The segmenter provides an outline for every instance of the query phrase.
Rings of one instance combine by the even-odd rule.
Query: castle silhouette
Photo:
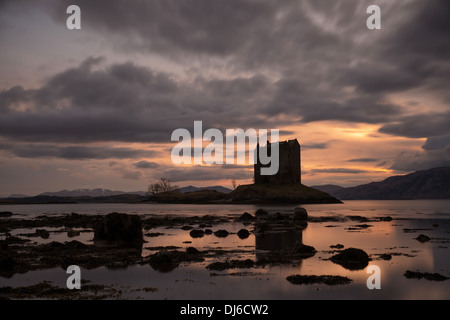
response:
[[[261,175],[261,168],[270,166],[270,164],[264,166],[260,161],[259,153],[261,149],[268,148],[267,153],[270,157],[271,153],[271,144],[268,140],[266,146],[262,147],[258,144],[255,150],[257,162],[254,165],[254,183],[257,184],[267,183],[274,184],[284,184],[301,183],[301,162],[300,145],[296,139],[280,142],[279,143],[279,169],[277,173],[273,175]]]

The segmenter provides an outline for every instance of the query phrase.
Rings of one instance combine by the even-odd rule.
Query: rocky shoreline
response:
[[[11,214],[5,215],[0,221],[0,277],[8,278],[32,271],[60,268],[65,269],[70,265],[76,265],[88,270],[104,267],[111,269],[122,269],[132,266],[148,266],[161,273],[170,272],[182,265],[194,263],[202,263],[212,276],[217,276],[228,270],[237,270],[229,273],[240,276],[251,273],[257,268],[282,264],[297,264],[304,260],[316,255],[318,251],[313,247],[302,243],[301,232],[311,223],[343,222],[354,224],[355,230],[346,230],[350,232],[367,229],[380,222],[393,223],[394,219],[388,216],[382,216],[369,218],[355,215],[339,216],[309,217],[304,208],[296,208],[291,213],[269,212],[264,209],[259,209],[252,214],[247,212],[237,215],[215,216],[211,215],[195,216],[143,216],[115,213],[104,215],[82,215],[77,213],[65,214],[58,216],[39,216],[34,219],[22,219]],[[164,246],[150,247],[146,245],[157,237],[164,237],[164,233],[150,231],[163,228],[180,230],[192,239],[211,236],[217,238],[218,242],[228,237],[247,238],[254,234],[256,243],[254,248],[226,250],[219,248],[197,248],[188,244],[192,241],[185,240],[181,246]],[[341,244],[330,243],[331,250],[319,253],[330,255],[325,260],[338,264],[349,270],[363,270],[371,260],[389,260],[396,255],[408,255],[403,253],[391,252],[375,255],[370,255],[358,248],[346,248]],[[0,298],[28,298],[38,297],[40,291],[44,298],[64,297],[65,293],[54,288],[48,282],[26,289],[0,287]],[[310,284],[345,285],[352,283],[352,279],[335,275],[293,275],[285,279],[293,284],[300,285]],[[405,277],[420,279],[445,280],[449,277],[444,276],[405,272]],[[274,247],[267,239],[280,234],[284,236],[295,237],[281,247]],[[120,294],[110,288],[102,288],[93,286],[99,297],[120,298]],[[223,227],[231,223],[240,223],[243,227],[237,232],[230,232]],[[93,234],[93,238],[86,243],[76,240],[83,233]],[[67,241],[61,242],[51,240],[54,234],[65,235]],[[253,255],[256,259],[239,259],[240,253]],[[89,292],[79,297],[94,297]],[[28,229],[33,232],[15,232],[24,229]],[[102,297],[102,290],[110,292]],[[42,243],[43,238],[48,242]]]

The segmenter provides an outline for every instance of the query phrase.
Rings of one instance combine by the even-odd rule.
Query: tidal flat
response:
[[[447,210],[449,202],[416,202],[350,201],[343,204],[305,205],[307,217],[293,206],[219,206],[184,205],[132,206],[118,206],[116,211],[139,216],[142,223],[143,243],[131,246],[122,244],[94,241],[95,228],[112,209],[106,206],[35,207],[32,215],[30,206],[10,206],[1,208],[1,212],[12,212],[0,219],[0,299],[287,299],[450,299],[450,253],[450,216]],[[69,276],[65,271],[70,264],[81,268],[81,290],[68,290],[65,284]],[[374,264],[380,268],[381,289],[368,289],[367,279],[372,275],[366,271]]]

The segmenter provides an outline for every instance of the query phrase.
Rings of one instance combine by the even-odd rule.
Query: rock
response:
[[[151,256],[150,255],[149,263],[152,268],[157,271],[164,273],[170,272],[177,268],[179,266],[179,262],[168,252],[166,250],[162,250],[162,251],[156,253]]]
[[[221,230],[219,230],[215,232],[214,233],[215,236],[218,237],[227,237],[229,233],[227,230],[219,229]]]
[[[344,247],[345,246],[341,244],[337,244],[335,245],[331,245],[330,248],[343,249]]]
[[[80,232],[72,229],[71,229],[67,232],[67,236],[70,238],[77,236],[81,235],[80,234]]]
[[[157,237],[163,235],[164,235],[164,233],[156,232],[152,233],[146,233],[145,236],[148,237]]]
[[[438,273],[432,273],[413,271],[407,270],[404,274],[405,277],[409,279],[423,279],[431,281],[444,281],[450,279],[450,278],[442,275]]]
[[[184,226],[182,226],[181,229],[184,230],[191,230],[194,228],[192,226],[186,225]]]
[[[340,265],[349,270],[359,270],[363,269],[367,266],[369,261],[369,257],[367,253],[360,249],[352,248],[348,248],[331,257],[330,260],[335,263]]]
[[[392,259],[392,255],[390,254],[385,253],[380,255],[380,259],[388,261]]]
[[[13,215],[13,213],[8,211],[2,211],[4,212],[0,212],[0,217],[9,217]]]
[[[204,231],[206,235],[209,235],[213,233],[214,232],[210,229],[205,229]]]
[[[250,233],[247,229],[243,229],[239,230],[237,234],[240,239],[245,239],[249,237]]]
[[[266,216],[269,214],[266,210],[262,209],[258,209],[255,213],[256,218],[257,217]]]
[[[119,213],[110,213],[104,217],[102,221],[96,226],[94,236],[94,241],[105,241],[115,243],[134,245],[141,244],[144,242],[142,228],[142,223],[140,217],[136,215],[131,215]]]
[[[186,253],[191,254],[199,254],[200,252],[199,250],[193,247],[190,247],[186,248]]]
[[[369,219],[365,217],[356,215],[350,215],[346,217],[348,218],[352,221],[365,222],[369,222]]]
[[[294,251],[295,253],[300,255],[300,256],[305,258],[314,256],[316,253],[317,252],[315,248],[311,246],[305,245],[301,243],[297,243],[294,248]]]
[[[44,229],[36,229],[36,232],[35,230],[36,235],[44,239],[48,239],[50,235],[48,231]]]
[[[387,221],[388,222],[393,220],[393,218],[389,216],[385,216],[387,217],[380,217],[380,221]]]
[[[178,267],[180,263],[187,262],[200,262],[204,261],[203,252],[200,251],[192,247],[186,248],[186,252],[181,252],[176,250],[172,251],[162,250],[150,256],[148,260],[151,267],[155,270],[162,272],[169,272],[173,270]]]
[[[319,275],[321,276],[313,275],[291,275],[286,278],[286,280],[293,284],[297,285],[310,284],[315,284],[338,285],[342,285],[351,283],[352,281],[350,278],[341,276],[331,275]]]
[[[308,216],[306,209],[305,209],[301,207],[297,207],[294,209],[294,213],[293,220],[296,221],[303,221],[307,220]]]
[[[419,236],[415,238],[417,240],[423,243],[431,240],[431,238],[423,234],[420,234]]]
[[[205,232],[203,230],[199,229],[194,229],[189,232],[191,233],[189,233],[192,238],[199,238],[204,236]]]
[[[253,220],[256,218],[249,213],[248,212],[244,212],[239,218],[238,220],[242,221],[245,220],[243,221]]]

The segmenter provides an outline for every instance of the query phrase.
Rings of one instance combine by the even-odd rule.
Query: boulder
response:
[[[177,268],[179,265],[179,261],[177,261],[171,253],[165,250],[161,250],[161,251],[154,254],[150,256],[149,263],[152,268],[157,271],[164,273],[170,272]]]
[[[2,211],[4,212],[0,212],[0,217],[9,217],[13,215],[13,213],[8,211]]]
[[[105,241],[113,243],[128,244],[132,244],[134,245],[141,244],[145,241],[143,240],[142,223],[140,217],[136,215],[131,215],[119,213],[110,213],[104,217],[102,221],[96,226],[94,236],[94,241]]]
[[[191,254],[199,254],[200,252],[199,250],[193,247],[190,247],[186,248],[186,253]]]
[[[80,231],[75,230],[71,229],[67,232],[67,236],[70,238],[75,237],[80,235]]]
[[[303,243],[297,243],[294,249],[294,252],[300,256],[305,258],[314,256],[315,255],[317,251],[314,247],[302,244]]]
[[[40,237],[44,239],[48,239],[50,235],[48,231],[44,229],[36,229],[35,234]]]
[[[214,233],[215,236],[218,237],[227,237],[229,233],[227,230],[219,229],[221,230],[219,230],[215,232]]]
[[[240,221],[244,221],[253,220],[256,218],[249,213],[248,212],[244,212],[239,218]]]
[[[423,243],[431,240],[431,238],[423,234],[420,234],[419,236],[415,238],[417,240]]]
[[[368,264],[369,260],[370,260],[368,254],[364,251],[360,249],[352,248],[347,249],[343,250],[330,258],[331,261],[335,263],[340,265],[349,270],[361,270],[365,268]]]
[[[190,231],[190,236],[193,238],[199,238],[204,236],[205,232],[203,230],[199,229],[194,229]]]
[[[308,216],[307,210],[301,207],[297,207],[294,209],[294,213],[293,220],[296,221],[303,221],[307,220]]]
[[[258,217],[263,216],[267,216],[269,214],[266,210],[262,209],[258,209],[255,213],[255,216]]]
[[[243,229],[239,230],[237,234],[240,239],[245,239],[249,237],[250,233],[247,229]]]

